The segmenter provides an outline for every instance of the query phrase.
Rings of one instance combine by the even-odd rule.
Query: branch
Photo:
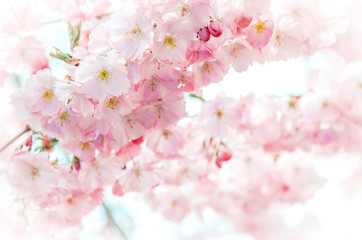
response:
[[[20,137],[24,134],[31,130],[29,126],[25,126],[27,127],[20,133],[16,136],[3,146],[0,149],[0,154],[3,151],[10,145]]]
[[[120,232],[122,237],[126,240],[128,240],[128,239],[125,234],[124,232],[115,221],[112,215],[111,211],[103,201],[103,204],[102,205],[105,210],[107,216],[109,220]]]
[[[53,20],[42,23],[42,25],[52,24],[53,23],[57,23],[62,21],[62,19],[55,19],[57,20]]]

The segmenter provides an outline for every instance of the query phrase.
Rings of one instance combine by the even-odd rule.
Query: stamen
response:
[[[44,92],[43,96],[44,100],[45,98],[47,102],[51,102],[49,101],[53,98],[54,94],[53,90],[49,89],[48,89]]]
[[[174,50],[177,45],[177,41],[173,35],[171,34],[170,34],[166,36],[164,42],[164,44],[163,45],[168,48],[172,50]]]
[[[98,77],[99,80],[104,81],[108,81],[110,76],[108,75],[110,75],[108,70],[102,68],[99,72]]]
[[[266,30],[265,23],[268,21],[260,21],[254,25],[254,27],[257,33],[263,33],[264,30]]]
[[[136,27],[131,30],[127,32],[126,33],[126,37],[129,37],[131,39],[140,38],[142,34],[140,27],[137,24]]]
[[[112,98],[108,100],[108,102],[107,107],[112,109],[113,111],[114,109],[114,107],[118,105],[119,101],[117,97],[112,97]]]
[[[36,168],[32,167],[31,174],[30,172],[32,180],[34,180],[37,175],[39,174],[39,170]]]

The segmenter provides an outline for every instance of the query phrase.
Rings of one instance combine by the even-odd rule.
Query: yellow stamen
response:
[[[148,88],[151,88],[152,93],[155,89],[155,86],[156,88],[159,84],[159,80],[157,78],[153,77],[153,78],[149,80],[148,84]]]
[[[141,34],[141,30],[139,26],[137,24],[136,27],[131,30],[127,32],[126,31],[126,36],[132,39],[139,37],[140,37]]]
[[[48,101],[49,101],[53,98],[54,94],[53,90],[49,89],[48,89],[44,92],[43,97],[43,98],[47,100]]]
[[[101,69],[99,72],[98,77],[101,81],[108,81],[109,79],[109,71],[105,69]]]
[[[210,71],[212,68],[212,66],[208,63],[210,62],[205,62],[202,66],[202,71],[208,71],[206,72],[210,73]]]
[[[257,33],[263,33],[264,30],[266,30],[265,23],[268,21],[260,21],[254,25],[254,27]]]
[[[187,15],[191,10],[191,7],[188,5],[184,3],[183,3],[180,8],[180,15],[183,17]]]
[[[63,126],[64,122],[69,120],[68,117],[69,119],[69,115],[68,111],[62,111],[60,114],[59,118],[61,122],[61,126]]]
[[[162,105],[155,105],[156,110],[158,113],[158,118],[161,118],[162,114],[160,113],[165,110],[164,109],[162,106]]]
[[[114,109],[114,107],[118,105],[119,101],[117,97],[114,97],[108,100],[108,102],[107,107],[112,109],[113,111]]]
[[[176,46],[176,42],[177,44],[175,37],[174,39],[173,35],[168,35],[165,37],[164,44],[162,44],[166,47],[167,47],[172,50],[174,50]]]
[[[138,180],[141,175],[141,171],[138,167],[137,169],[134,170],[136,171],[134,171],[137,178],[138,178]]]
[[[84,150],[89,148],[89,144],[90,143],[86,142],[82,144],[81,150],[84,151]]]

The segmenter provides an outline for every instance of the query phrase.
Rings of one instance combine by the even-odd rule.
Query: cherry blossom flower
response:
[[[14,101],[18,98],[20,107],[19,111],[24,111],[24,110],[30,114],[37,114],[43,116],[54,116],[59,113],[62,104],[55,94],[55,86],[56,80],[51,74],[50,70],[44,69],[46,70],[38,71],[35,75],[31,75],[25,84],[25,88],[20,92],[14,95]]]
[[[51,186],[57,183],[57,176],[55,171],[48,158],[48,154],[44,153],[36,154],[31,154],[26,151],[24,152],[20,152],[15,155],[9,165],[8,176],[9,183],[17,189],[19,196],[34,198],[39,196],[43,196],[51,192]]]
[[[11,44],[7,50],[8,52],[4,61],[3,68],[10,72],[18,73],[22,73],[24,70],[34,74],[39,70],[46,69],[44,68],[49,68],[49,62],[47,58],[44,53],[44,46],[36,37],[32,36],[26,36],[28,37],[20,38],[15,44]]]
[[[93,56],[89,56],[82,62],[75,72],[75,79],[83,84],[79,89],[81,93],[84,93],[86,97],[94,99],[96,101],[102,101],[106,98],[107,94],[118,96],[122,94],[127,93],[130,86],[130,82],[125,73],[125,69],[116,60],[112,60],[111,57]]]
[[[259,49],[267,45],[273,33],[274,27],[274,22],[271,16],[267,16],[271,14],[267,14],[264,16],[259,17],[261,18],[254,19],[246,29],[245,29],[247,40],[252,46]]]
[[[136,13],[131,11],[124,12],[112,15],[112,18],[109,26],[111,30],[110,41],[113,47],[118,50],[121,56],[131,61],[133,61],[141,55],[149,46],[153,37],[153,30],[152,32],[153,25],[152,21],[146,16],[142,14]]]
[[[157,27],[157,30],[155,34],[153,50],[154,54],[158,56],[161,60],[170,62],[175,63],[183,63],[186,55],[186,51],[189,46],[189,41],[196,37],[196,32],[193,31],[193,29],[188,27],[188,25],[184,25],[175,18],[172,18],[163,24]]]

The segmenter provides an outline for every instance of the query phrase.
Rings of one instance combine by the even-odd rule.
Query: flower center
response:
[[[118,102],[119,104],[119,101],[117,97],[112,97],[112,98],[108,100],[107,107],[112,109],[113,111],[114,109],[114,107],[117,106]]]
[[[54,94],[53,90],[49,89],[48,89],[44,92],[43,97],[43,98],[47,100],[48,101],[49,101],[53,98]]]
[[[74,203],[72,198],[68,198],[66,201],[68,205],[73,205]]]
[[[217,109],[216,112],[217,117],[220,119],[222,118],[223,114],[223,113],[222,109]]]
[[[257,33],[264,33],[262,32],[266,29],[265,25],[266,21],[260,21],[254,25],[254,27]]]
[[[161,118],[162,117],[162,113],[164,110],[163,106],[159,104],[157,105],[154,106],[154,107],[156,111],[158,114],[158,118]]]
[[[141,30],[139,26],[137,24],[136,27],[131,30],[126,32],[126,37],[129,37],[131,39],[137,38],[141,36]]]
[[[38,175],[39,171],[37,168],[32,167],[30,175],[31,175],[32,180],[34,180],[37,175]]]
[[[188,5],[184,3],[183,3],[180,8],[180,13],[182,17],[183,17],[188,14],[191,10],[191,7]]]
[[[165,129],[163,131],[162,129],[162,134],[166,140],[168,140],[170,133],[171,132]]]
[[[82,143],[81,151],[82,150],[83,151],[89,148],[89,143],[87,142],[86,142]]]
[[[69,115],[68,111],[62,111],[60,114],[59,118],[61,123],[61,126],[63,126],[64,122],[69,120]]]
[[[211,65],[207,62],[205,62],[202,66],[202,71],[206,71],[206,72],[210,73],[211,67]]]
[[[109,79],[109,71],[105,69],[101,69],[99,72],[98,77],[101,81],[108,81]]]
[[[174,50],[176,46],[176,40],[173,35],[167,35],[165,38],[164,43],[163,45],[168,48],[172,50]]]
[[[138,169],[134,169],[136,170],[134,171],[137,178],[139,179],[141,175],[141,171],[140,168],[136,168]]]

